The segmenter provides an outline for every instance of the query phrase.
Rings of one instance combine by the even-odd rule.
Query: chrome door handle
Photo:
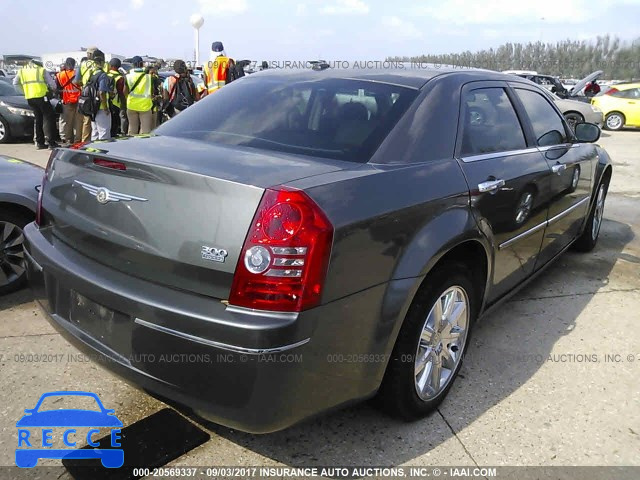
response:
[[[557,164],[552,166],[552,173],[560,174],[567,169],[567,166],[564,164]]]
[[[478,185],[478,189],[480,193],[491,192],[495,191],[505,185],[505,182],[502,178],[497,180],[492,180],[483,182]]]

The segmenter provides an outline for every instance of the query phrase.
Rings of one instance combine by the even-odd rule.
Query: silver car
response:
[[[603,113],[599,108],[591,104],[575,100],[563,99],[552,93],[550,91],[549,94],[563,114],[569,125],[574,128],[576,124],[584,122],[593,123],[602,128],[603,123]]]

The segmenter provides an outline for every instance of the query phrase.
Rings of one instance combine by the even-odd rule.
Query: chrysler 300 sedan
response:
[[[31,284],[50,322],[73,344],[97,358],[106,367],[155,396],[189,408],[208,419],[244,431],[264,433],[282,429],[316,413],[375,395],[384,409],[404,419],[418,419],[434,409],[448,393],[459,371],[475,320],[538,273],[571,246],[585,252],[595,247],[612,170],[609,155],[596,144],[600,128],[583,122],[570,129],[559,110],[539,86],[513,76],[478,70],[324,70],[300,71],[270,70],[240,79],[194,105],[147,136],[56,150],[46,170],[36,222],[25,227],[27,268]]]

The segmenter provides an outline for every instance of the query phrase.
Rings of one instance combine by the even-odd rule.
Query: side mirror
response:
[[[599,127],[592,123],[583,122],[585,123],[577,123],[574,128],[574,131],[578,141],[583,142],[592,143],[597,141],[600,137],[601,131]]]

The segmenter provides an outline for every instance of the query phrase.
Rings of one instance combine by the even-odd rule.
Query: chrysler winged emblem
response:
[[[139,201],[146,202],[148,199],[111,191],[104,187],[100,187],[96,186],[76,180],[73,181],[74,185],[77,185],[88,191],[92,195],[94,195],[97,201],[101,204],[105,204],[109,202],[130,201]]]

